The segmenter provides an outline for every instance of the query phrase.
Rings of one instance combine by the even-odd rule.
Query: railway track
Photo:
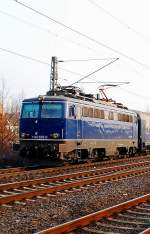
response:
[[[62,174],[70,172],[84,170],[89,169],[110,165],[117,165],[123,163],[127,163],[141,161],[150,160],[150,156],[141,156],[139,157],[129,158],[116,160],[108,161],[97,162],[93,163],[89,163],[73,165],[66,166],[53,168],[36,169],[32,170],[26,170],[26,168],[20,167],[16,168],[2,169],[0,171],[0,180],[2,181],[6,179],[7,180],[15,178],[15,180],[19,180],[20,177],[24,177],[24,179],[29,178],[29,176],[35,177],[39,177],[44,176],[48,174],[54,175],[55,174]]]
[[[117,234],[122,233],[122,234],[126,233],[131,234],[150,234],[150,194],[145,195],[111,207],[105,209],[85,216],[71,221],[57,226],[52,228],[51,228],[38,232],[38,234],[58,234],[62,233],[79,234],[112,234],[116,233]]]
[[[121,179],[125,179],[129,177],[144,174],[150,172],[150,162],[142,162],[138,163],[134,163],[126,165],[109,167],[105,168],[77,172],[69,174],[60,175],[52,177],[41,178],[39,179],[29,180],[11,183],[3,184],[0,185],[0,205],[2,205],[18,201],[23,201],[26,199],[30,199],[35,197],[42,198],[41,196],[51,196],[55,194],[55,193],[70,192],[69,190],[85,189],[89,186],[95,186],[100,183],[104,183],[108,181],[118,180]]]
[[[25,168],[21,167],[16,167],[14,168],[0,169],[0,176],[3,176],[4,174],[13,173],[11,174],[18,172],[25,171]]]

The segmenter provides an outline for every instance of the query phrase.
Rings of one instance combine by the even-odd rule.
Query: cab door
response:
[[[76,112],[75,110],[76,115],[76,119],[77,131],[77,139],[82,140],[83,136],[83,132],[82,125],[83,127],[82,122],[82,110],[81,106],[76,106]]]
[[[69,102],[68,109],[68,117],[66,123],[66,135],[67,139],[73,139],[75,140],[82,139],[83,134],[82,127],[82,112],[81,108],[78,104],[70,103]]]

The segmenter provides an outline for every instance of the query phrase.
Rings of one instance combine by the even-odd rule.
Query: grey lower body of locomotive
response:
[[[37,141],[31,140],[33,141],[27,140],[21,140],[20,143],[20,156],[35,157],[41,158],[44,157],[54,159],[58,159],[66,161],[71,161],[80,159],[80,160],[96,158],[100,159],[109,158],[116,158],[121,157],[124,155],[131,155],[135,154],[138,150],[138,139],[123,139],[111,140],[113,139],[107,140],[89,139],[86,139],[82,140],[68,140],[62,141],[64,140],[56,141],[47,141],[35,140]]]

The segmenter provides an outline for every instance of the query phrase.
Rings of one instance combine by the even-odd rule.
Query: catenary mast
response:
[[[58,61],[57,57],[53,56],[51,60],[51,67],[50,82],[50,93],[55,96],[56,95],[56,91],[58,87],[58,82],[57,84],[58,80]]]

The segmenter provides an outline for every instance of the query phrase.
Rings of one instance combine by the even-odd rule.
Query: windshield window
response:
[[[63,108],[62,104],[56,103],[42,103],[41,110],[41,118],[62,118],[63,116]]]
[[[23,105],[22,114],[22,118],[38,118],[39,110],[39,104],[37,103],[24,103]]]

